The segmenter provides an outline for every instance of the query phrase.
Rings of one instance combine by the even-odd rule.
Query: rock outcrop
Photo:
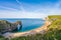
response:
[[[21,25],[20,30],[22,28],[22,24],[21,21],[16,21],[15,23],[11,23],[5,20],[0,20],[0,33],[11,32],[16,29],[18,24]]]

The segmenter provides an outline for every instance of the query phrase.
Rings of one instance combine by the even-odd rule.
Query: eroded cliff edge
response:
[[[18,24],[21,25],[20,30],[22,27],[22,22],[21,21],[17,21],[14,23],[9,22],[5,20],[0,20],[0,33],[12,32],[13,30],[17,29],[17,26]]]

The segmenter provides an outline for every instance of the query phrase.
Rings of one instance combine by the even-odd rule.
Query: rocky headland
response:
[[[22,25],[21,21],[17,21],[14,23],[9,22],[5,20],[0,20],[0,35],[2,33],[3,34],[7,32],[11,32],[16,29],[17,29],[17,26],[18,24],[21,25],[20,30],[22,26]]]

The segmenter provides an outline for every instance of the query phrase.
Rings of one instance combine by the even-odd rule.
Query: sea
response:
[[[0,20],[6,20],[12,23],[16,22],[17,21],[21,21],[22,23],[22,28],[16,32],[23,32],[32,30],[43,26],[45,22],[45,20],[41,19],[34,19],[22,18],[24,19],[20,18],[1,18]]]

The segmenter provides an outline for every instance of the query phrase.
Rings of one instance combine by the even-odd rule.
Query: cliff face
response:
[[[10,32],[16,29],[18,24],[21,25],[22,28],[22,24],[21,21],[18,21],[14,23],[11,23],[5,20],[0,20],[0,33]]]

